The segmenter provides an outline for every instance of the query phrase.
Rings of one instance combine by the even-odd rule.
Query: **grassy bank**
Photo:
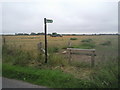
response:
[[[46,86],[53,88],[84,88],[91,87],[91,83],[89,83],[89,82],[74,78],[72,75],[61,72],[63,71],[57,70],[41,69],[37,69],[28,67],[12,66],[7,64],[3,64],[3,76],[5,77],[17,79],[19,80],[23,80],[34,84]]]

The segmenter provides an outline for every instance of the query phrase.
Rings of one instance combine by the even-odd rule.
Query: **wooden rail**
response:
[[[78,54],[76,55],[82,54],[83,55],[87,55],[91,56],[91,67],[94,67],[95,63],[95,55],[96,57],[95,51],[97,50],[93,49],[85,49],[73,48],[67,48],[68,51],[69,49],[69,64],[71,62],[72,58],[72,54]],[[75,53],[77,52],[73,53],[72,51],[80,51],[91,52],[93,53]]]
[[[95,51],[95,49],[84,49],[72,48],[67,48],[67,50],[73,50],[84,51]]]

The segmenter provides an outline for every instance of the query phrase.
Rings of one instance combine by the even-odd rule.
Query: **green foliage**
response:
[[[75,62],[71,63],[71,65],[76,67],[79,68],[90,68],[90,63],[84,62]]]
[[[85,39],[80,42],[91,42],[93,40],[91,39]]]
[[[57,47],[51,47],[53,48],[48,48],[48,52],[51,53],[55,53],[59,52],[59,48]]]
[[[16,65],[25,66],[30,63],[31,59],[31,57],[29,53],[28,52],[24,52],[20,51],[22,52],[17,52],[16,56],[14,56],[14,60],[13,64]]]
[[[27,66],[25,65],[29,64],[29,62],[33,59],[30,54],[31,53],[27,52],[13,48],[8,47],[10,46],[4,45],[3,48],[3,53],[2,51],[3,59],[3,63],[9,63],[9,62],[13,64],[14,65]]]
[[[50,54],[48,63],[50,64],[48,65],[55,66],[64,66],[68,64],[64,57],[61,55]]]
[[[80,48],[89,49],[95,48],[95,44],[93,43],[84,43],[79,46]]]
[[[106,46],[110,46],[111,45],[111,41],[106,41],[100,44],[101,45]]]
[[[74,78],[74,77],[69,74],[63,73],[62,71],[56,70],[48,70],[49,66],[51,69],[57,66],[61,66],[66,69],[67,64],[67,59],[66,59],[61,55],[59,53],[55,53],[55,52],[59,52],[61,47],[49,48],[48,50],[50,55],[48,59],[48,64],[43,64],[44,62],[44,55],[42,55],[38,54],[38,57],[32,58],[33,54],[29,53],[25,52],[27,51],[22,51],[15,48],[12,48],[6,45],[4,46],[3,47],[2,56],[3,54],[3,76],[10,78],[13,78],[26,81],[29,82],[40,85],[42,85],[54,88],[88,88],[86,87],[93,88],[117,88],[118,86],[118,79],[120,76],[120,74],[118,74],[118,59],[112,57],[115,56],[118,49],[115,47],[117,46],[116,43],[117,39],[115,37],[116,42],[115,40],[113,44],[113,39],[112,38],[110,42],[107,42],[109,41],[103,42],[102,40],[107,39],[98,37],[101,41],[99,41],[98,41],[99,43],[102,42],[101,45],[95,46],[97,45],[93,42],[94,41],[89,39],[81,41],[82,44],[79,45],[75,44],[73,44],[77,46],[71,46],[74,48],[78,48],[89,49],[97,47],[96,48],[96,52],[98,57],[97,58],[96,56],[95,63],[97,65],[93,68],[91,68],[92,73],[88,76],[89,79],[82,80]],[[88,72],[83,69],[91,67],[90,66],[90,64],[85,62],[86,63],[74,63],[73,60],[71,65],[78,70],[79,68],[87,73]],[[36,60],[36,61],[41,63],[42,61],[42,67],[38,69],[34,68],[30,68],[27,66],[32,60]],[[105,58],[100,58],[99,57],[100,56],[104,57],[101,55],[104,54],[105,54]],[[105,46],[110,46],[109,47],[102,47],[102,45]],[[75,74],[76,76],[78,72],[76,70]],[[111,49],[110,45],[111,45],[110,43],[113,45]],[[66,49],[67,47],[68,46],[65,47],[61,46]],[[110,59],[109,56],[109,55],[111,55],[111,57]],[[6,64],[4,63],[8,63],[11,65]],[[100,60],[100,61],[98,64],[97,62]],[[25,67],[20,67],[20,66],[24,66]],[[100,40],[99,39],[95,39],[97,40]],[[108,52],[110,52],[110,54],[109,54]],[[48,68],[43,68],[46,67]]]
[[[74,78],[72,75],[66,74],[59,70],[51,70],[45,69],[47,70],[41,69],[42,70],[33,68],[26,67],[12,66],[7,64],[3,64],[3,75],[4,77],[13,78],[26,81],[35,84],[46,86],[53,88],[87,88],[91,87],[92,84],[87,81],[85,81],[78,79]]]
[[[77,48],[86,49],[91,49],[96,47],[96,46],[92,39],[85,39],[81,41],[83,43],[77,46],[73,46],[73,48]]]
[[[96,47],[95,43],[82,43],[82,44],[74,46],[71,46],[71,48],[75,48],[86,49],[91,49]]]
[[[70,38],[70,40],[77,40],[77,38]]]
[[[39,63],[44,63],[45,57],[43,54],[39,53],[38,54],[36,58],[36,61]]]
[[[94,86],[95,84],[96,87],[103,88],[109,88],[107,87],[111,88],[115,88],[118,87],[118,60],[116,59],[110,58],[110,60],[106,61],[101,61],[98,66],[93,69],[95,70],[94,73],[91,74],[91,79],[90,79]]]

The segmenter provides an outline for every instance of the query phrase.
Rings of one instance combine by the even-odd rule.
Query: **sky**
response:
[[[39,0],[39,2],[36,0],[35,1],[29,2],[22,1],[20,2],[1,2],[0,5],[0,25],[1,25],[0,29],[2,29],[2,33],[29,33],[33,32],[37,33],[40,32],[44,32],[44,18],[51,19],[53,20],[53,23],[48,23],[47,25],[47,29],[48,33],[56,32],[59,33],[74,33],[78,34],[83,33],[117,33],[118,31],[118,4],[117,0],[107,0],[103,1],[97,0],[54,0]]]

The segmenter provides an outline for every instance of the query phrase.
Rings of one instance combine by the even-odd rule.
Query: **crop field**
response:
[[[46,64],[44,64],[44,57],[45,59],[44,53],[41,52],[38,48],[38,43],[42,42],[42,48],[44,48],[44,35],[31,35],[21,36],[17,35],[19,36],[3,36],[3,40],[5,38],[5,42],[3,41],[3,64],[23,66],[31,67],[39,69],[62,70],[61,71],[63,72],[71,75],[75,78],[84,80],[85,81],[89,81],[94,85],[89,87],[95,87],[93,86],[100,87],[118,87],[118,58],[119,60],[118,53],[118,36],[116,35],[87,35],[75,36],[71,36],[53,37],[47,36],[48,42],[48,55],[49,53],[48,59],[48,63]],[[95,57],[95,65],[92,69],[91,66],[91,56],[83,55],[75,55],[77,54],[71,55],[71,63],[68,63],[69,58],[69,54],[68,53],[64,53],[62,52],[67,52],[67,48],[69,47],[71,48],[88,49],[95,49],[96,56]],[[71,46],[68,46],[69,43],[71,43]],[[56,86],[52,86],[50,87],[54,87]],[[79,87],[81,86],[77,86],[75,87]]]
[[[117,57],[118,53],[118,36],[112,35],[114,36],[110,35],[102,35],[98,36],[70,36],[56,37],[52,37],[48,36],[47,39],[48,37],[48,53],[52,53],[56,54],[55,53],[59,54],[63,52],[61,51],[65,51],[66,48],[68,48],[68,43],[71,42],[71,47],[80,48],[84,49],[85,48],[92,48],[96,49],[96,54],[97,54],[96,58],[97,62],[99,60],[108,59],[110,57]],[[23,50],[28,51],[33,54],[31,55],[36,55],[38,53],[38,49],[37,44],[40,42],[42,42],[43,45],[42,46],[44,49],[44,36],[5,36],[6,42],[6,44],[10,46],[10,47],[17,48]],[[82,40],[88,40],[90,39],[93,41],[89,42],[88,43],[88,44],[87,46],[83,44]],[[69,40],[72,38],[77,38],[77,40]],[[90,45],[94,46],[93,47],[89,46]],[[86,57],[85,55],[84,57]]]

